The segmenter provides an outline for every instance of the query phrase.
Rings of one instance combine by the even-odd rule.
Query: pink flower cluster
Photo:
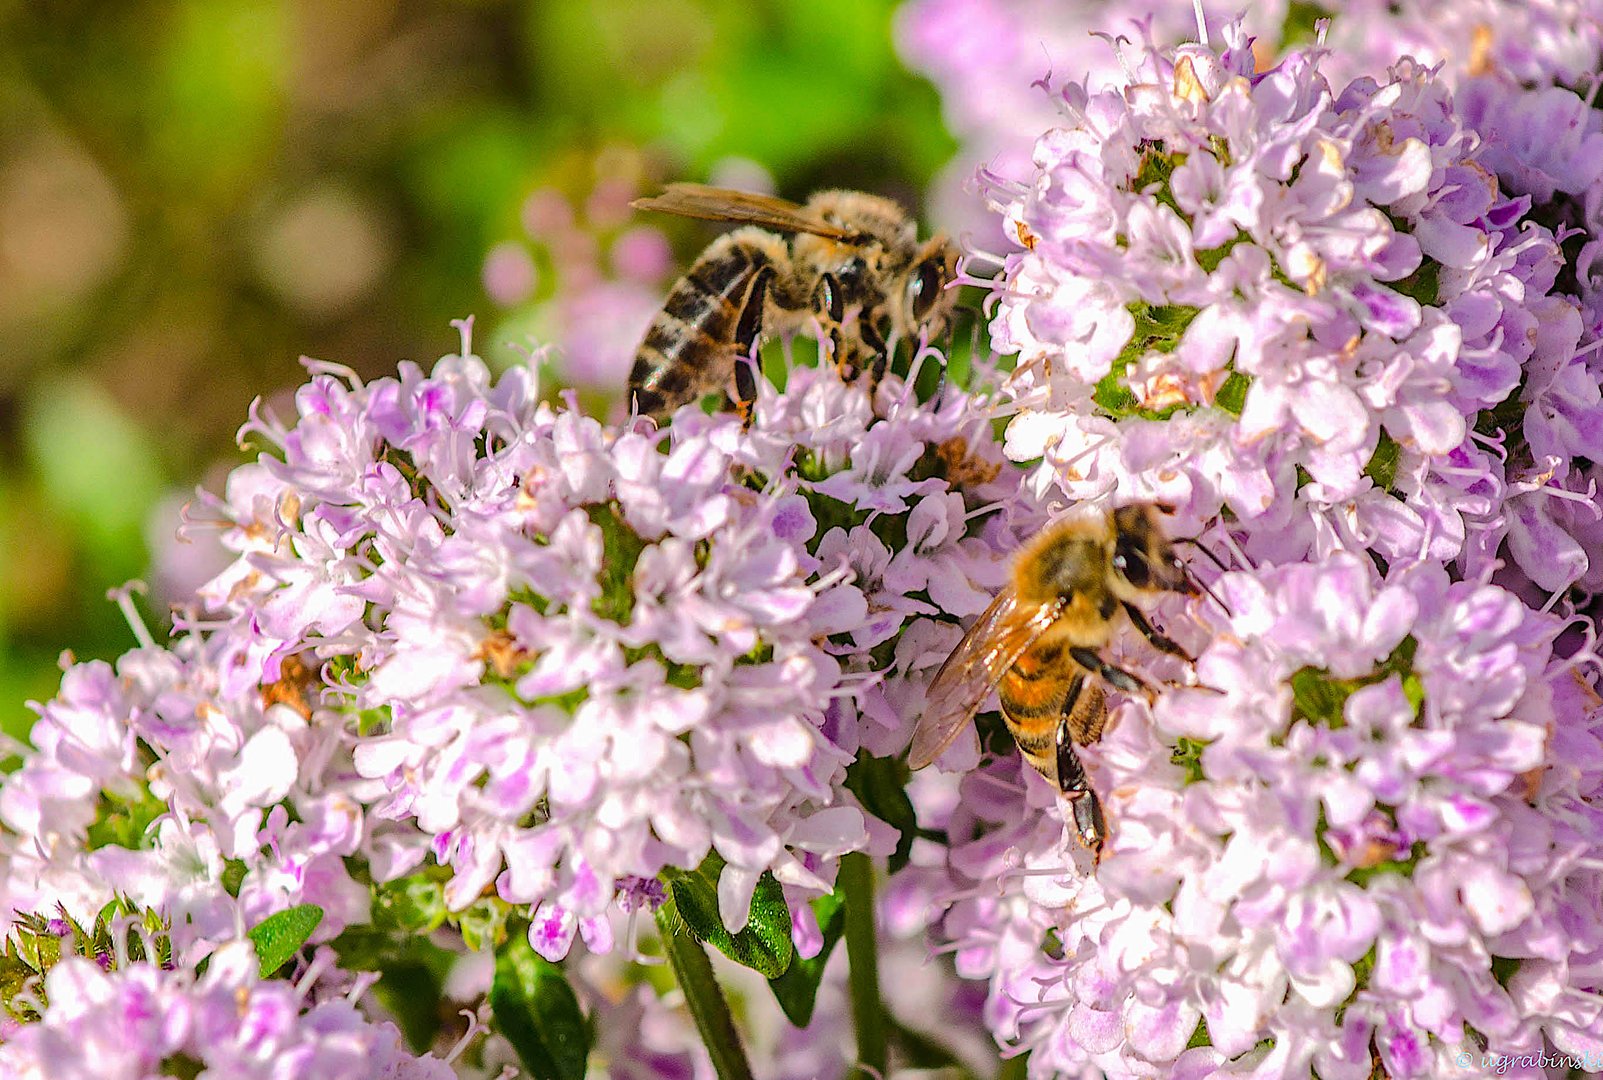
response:
[[[205,592],[225,620],[231,670],[249,684],[272,683],[285,659],[304,656],[325,674],[321,703],[359,728],[348,749],[371,820],[362,845],[379,880],[407,874],[429,857],[453,869],[445,900],[460,909],[490,887],[510,905],[537,909],[531,934],[541,951],[559,957],[578,928],[604,949],[605,913],[623,879],[655,877],[665,866],[693,868],[714,848],[728,864],[720,880],[725,920],[738,929],[757,878],[768,870],[793,888],[826,892],[833,858],[869,843],[864,817],[840,786],[850,756],[823,731],[830,704],[840,693],[840,665],[815,640],[853,626],[863,607],[856,587],[803,561],[811,524],[804,500],[782,482],[748,487],[734,477],[739,425],[725,418],[696,433],[676,428],[666,455],[663,434],[609,430],[576,412],[540,404],[525,368],[495,383],[464,343],[464,356],[445,358],[429,376],[405,364],[399,378],[361,385],[322,371],[299,393],[294,427],[258,417],[247,429],[282,450],[234,473],[222,512],[240,560]]]
[[[234,938],[269,914],[300,903],[316,903],[326,913],[316,941],[368,916],[368,891],[354,881],[343,860],[357,851],[367,819],[352,790],[350,749],[335,717],[310,711],[308,673],[299,662],[278,665],[276,677],[241,685],[227,638],[182,637],[167,649],[151,646],[130,651],[114,665],[94,661],[67,670],[58,697],[45,704],[31,734],[33,750],[0,787],[1,919],[8,930],[19,912],[54,914],[61,904],[72,917],[88,923],[116,895],[167,916],[180,955],[198,961],[213,943]],[[234,871],[231,887],[222,884],[231,863]]]
[[[1163,626],[1200,656],[1194,669],[1121,641],[1114,653],[1171,685],[1154,704],[1120,702],[1099,745],[1083,751],[1113,833],[1096,867],[1064,827],[1062,803],[1010,755],[968,774],[957,804],[924,798],[920,818],[953,839],[931,906],[960,974],[989,982],[986,1021],[1002,1044],[1030,1053],[1030,1075],[1300,1076],[1443,1076],[1464,1053],[1594,1052],[1600,1010],[1603,730],[1593,619],[1539,616],[1521,597],[1573,614],[1590,588],[1598,504],[1591,476],[1603,423],[1587,299],[1576,285],[1578,224],[1550,210],[1587,172],[1596,120],[1569,90],[1507,98],[1530,112],[1488,127],[1484,80],[1520,67],[1508,10],[1491,38],[1465,8],[1431,32],[1479,41],[1480,84],[1399,57],[1315,49],[1274,60],[1234,25],[1224,48],[1111,45],[1124,77],[1104,66],[1054,92],[1060,116],[1036,141],[1033,170],[1014,181],[984,174],[1012,248],[994,285],[993,341],[1017,357],[1006,449],[1047,505],[1154,500],[1177,507],[1176,531],[1201,534],[1238,569],[1213,584],[1224,605],[1165,603]],[[1597,27],[1570,8],[1537,14],[1534,33],[1583,38]],[[1355,66],[1359,76],[1338,92],[1324,74]],[[1388,17],[1429,20],[1422,6],[1393,5]]]
[[[528,366],[492,381],[464,329],[463,353],[368,384],[321,364],[297,396],[293,423],[257,413],[242,434],[269,450],[231,474],[224,497],[206,496],[195,525],[218,528],[237,560],[200,593],[210,611],[172,644],[70,669],[34,730],[35,752],[0,787],[8,917],[61,904],[85,920],[116,894],[169,916],[177,945],[194,959],[275,911],[306,902],[326,909],[318,941],[368,919],[368,880],[395,881],[435,863],[450,870],[443,898],[456,911],[488,894],[531,919],[530,940],[544,956],[561,957],[578,934],[597,952],[612,947],[614,898],[640,893],[666,868],[692,869],[717,852],[721,916],[738,931],[759,876],[771,872],[798,903],[832,889],[836,856],[896,842],[844,787],[846,767],[860,751],[889,756],[904,748],[911,726],[899,704],[956,638],[955,618],[984,607],[1020,531],[1031,527],[983,407],[952,386],[930,404],[890,377],[874,400],[827,369],[796,368],[784,393],[765,387],[751,428],[689,408],[661,433],[639,423],[618,430],[540,401]]]
[[[1244,37],[1221,54],[1196,45],[1146,54],[1129,87],[1099,92],[1074,84],[1061,91],[1066,123],[1037,144],[1037,176],[1014,191],[1005,212],[1019,249],[1007,258],[994,332],[1000,347],[1020,354],[1012,385],[1022,410],[1008,430],[1009,455],[1036,465],[1033,485],[1078,500],[1111,493],[1172,503],[1197,524],[1228,510],[1248,554],[1283,561],[1343,548],[1372,550],[1387,560],[1454,559],[1474,574],[1490,562],[1506,534],[1520,564],[1541,573],[1549,554],[1502,506],[1509,492],[1499,439],[1475,430],[1481,417],[1533,377],[1570,361],[1581,328],[1574,304],[1548,294],[1562,261],[1551,233],[1521,218],[1525,203],[1500,195],[1494,177],[1475,160],[1476,139],[1457,119],[1447,89],[1421,68],[1404,60],[1384,84],[1362,79],[1334,96],[1319,72],[1318,54],[1295,54],[1261,75]]]
[[[709,941],[787,905],[796,957],[821,953],[843,854],[888,855],[880,912],[891,1040],[910,1057],[975,1061],[979,1027],[1037,1076],[1448,1076],[1464,1061],[1603,1054],[1603,700],[1596,688],[1603,451],[1602,121],[1591,105],[1603,34],[1587,3],[1367,4],[1316,33],[1306,3],[1255,9],[1252,25],[1313,46],[1280,54],[1231,24],[1222,47],[1155,44],[1195,26],[1189,4],[1060,47],[1087,16],[1018,0],[918,0],[902,12],[903,45],[946,84],[953,125],[997,140],[1028,128],[1034,152],[983,174],[1004,254],[989,305],[1008,376],[979,361],[966,388],[928,370],[946,359],[923,342],[873,390],[771,350],[751,421],[686,405],[661,429],[637,417],[614,427],[542,397],[533,361],[493,378],[463,323],[460,353],[371,382],[318,362],[284,420],[257,408],[241,433],[260,451],[193,515],[235,555],[170,642],[68,669],[17,770],[0,781],[0,926],[18,942],[55,917],[90,926],[111,900],[163,920],[171,967],[59,959],[32,991],[11,986],[0,1063],[5,1075],[450,1075],[327,993],[367,988],[326,949],[291,981],[260,980],[246,934],[276,912],[317,904],[316,945],[376,919],[389,934],[410,886],[433,941],[484,942],[469,912],[516,926],[597,1030],[593,1053],[615,1074],[704,1076],[731,1048],[702,1048],[635,965],[637,924],[698,867],[716,865],[717,918],[679,911]],[[1110,692],[1106,732],[1081,754],[1109,824],[1099,859],[1078,842],[1063,800],[996,735],[982,756],[908,779],[901,762],[933,672],[1006,581],[1011,553],[1057,514],[1140,501],[1163,503],[1206,596],[1166,596],[1152,615],[1194,664],[1121,631],[1107,654],[1160,688],[1150,699]],[[758,1031],[772,1076],[835,1073],[852,1063],[842,949],[820,979],[813,1027]],[[667,269],[650,234],[621,232],[613,261],[641,287]],[[565,204],[533,200],[531,230],[584,249]],[[489,282],[511,304],[530,297],[530,267],[500,251]],[[440,1000],[482,998],[497,957],[468,958]],[[1037,36],[1070,82],[1021,79]],[[593,199],[591,218],[621,230],[622,180]],[[921,961],[928,932],[960,981]]]
[[[978,172],[1013,182],[1030,178],[1032,147],[1042,131],[1058,122],[1058,112],[1041,83],[1053,77],[1086,77],[1096,89],[1119,82],[1123,74],[1105,39],[1115,36],[1136,41],[1178,42],[1194,35],[1197,21],[1190,3],[1060,3],[1055,0],[909,0],[897,12],[896,35],[899,51],[909,66],[930,78],[940,88],[945,125],[963,141],[958,153],[938,174],[930,193],[935,217],[957,231],[972,230],[974,243],[986,250],[1000,242],[999,219],[987,212],[975,181]],[[1248,5],[1245,16],[1250,29],[1264,32],[1279,24],[1285,4],[1273,2]],[[1214,23],[1242,12],[1243,4],[1206,3],[1203,10]]]
[[[1480,565],[1504,543],[1518,574],[1549,595],[1572,585],[1597,593],[1603,570],[1589,554],[1603,541],[1603,516],[1596,509],[1597,461],[1603,447],[1600,287],[1603,116],[1591,107],[1603,44],[1603,9],[1589,0],[1541,2],[1365,3],[1337,5],[1252,5],[1242,26],[1259,35],[1237,59],[1237,73],[1276,86],[1311,64],[1275,55],[1276,44],[1311,44],[1319,17],[1327,22],[1316,67],[1333,88],[1374,78],[1380,96],[1354,83],[1330,103],[1344,117],[1311,134],[1343,149],[1351,180],[1386,172],[1388,154],[1364,145],[1364,126],[1386,133],[1394,124],[1376,106],[1433,124],[1431,176],[1423,191],[1356,186],[1355,191],[1424,246],[1423,274],[1405,277],[1407,298],[1442,309],[1465,334],[1448,352],[1503,351],[1524,359],[1517,394],[1488,382],[1482,405],[1459,394],[1460,415],[1476,433],[1423,476],[1408,458],[1396,491],[1433,510],[1394,520],[1391,506],[1354,498],[1354,528],[1363,538],[1383,529],[1404,545],[1440,526],[1431,556],[1454,544],[1467,545],[1466,565]],[[1004,224],[1003,245],[1018,245],[1016,185],[1034,186],[1043,172],[1072,167],[1039,133],[1065,126],[1098,140],[1109,130],[1041,90],[1054,72],[1078,80],[1092,96],[1133,82],[1163,82],[1167,75],[1131,61],[1145,42],[1172,45],[1197,35],[1192,8],[1184,3],[1061,7],[1009,0],[920,0],[901,9],[899,34],[906,57],[940,84],[953,129],[968,141],[935,192],[937,204],[961,209],[982,250],[996,247],[995,224]],[[1231,212],[1255,219],[1241,228],[1261,245],[1264,215],[1291,228],[1315,224],[1324,213],[1299,197],[1260,204],[1257,157],[1221,167],[1221,182],[1233,201],[1210,227],[1227,230]],[[959,180],[972,190],[975,167],[1012,218],[976,217],[973,198],[952,193]],[[1350,300],[1386,308],[1398,280],[1382,272]],[[1173,349],[1184,324],[1136,326],[1161,349]],[[1537,221],[1566,243],[1562,265],[1530,231]],[[1221,130],[1199,115],[1170,151],[1193,152],[1179,143]],[[1189,428],[1166,437],[1178,445],[1214,444],[1211,434]],[[1088,279],[1127,273],[1091,264],[1058,268]],[[1185,186],[1158,193],[1190,222]],[[1443,348],[1423,357],[1416,343],[1413,363],[1425,383]],[[1104,349],[1128,337],[1115,320],[1096,341]],[[1473,224],[1483,238],[1446,236],[1441,225]],[[1295,268],[1269,264],[1291,285],[1308,286]],[[1243,306],[1260,311],[1250,264]],[[1273,318],[1297,319],[1296,309],[1278,312],[1271,296],[1260,307]],[[1352,234],[1336,243],[1383,244],[1381,236]],[[1077,307],[1080,285],[1058,294],[1065,309]],[[1392,164],[1404,170],[1421,165],[1416,151]],[[1408,91],[1397,84],[1419,80],[1435,64],[1427,85]],[[1305,412],[1325,412],[1326,397],[1314,394]],[[1205,322],[1194,334],[1228,344]],[[1147,184],[1157,178],[1137,166],[1129,177]],[[1380,331],[1400,314],[1376,310]],[[1155,127],[1115,137],[1163,137]],[[1018,71],[1040,73],[1044,80],[1032,86]],[[1499,206],[1476,208],[1486,191]],[[1132,251],[1147,231],[1136,221]],[[1392,183],[1418,184],[1392,169]],[[1132,273],[1144,299],[1153,290]],[[1105,212],[1122,221],[1116,198]],[[1483,241],[1497,252],[1471,253]],[[1354,417],[1329,411],[1329,423]],[[1392,71],[1407,56],[1414,66]]]
[[[41,1020],[14,1028],[0,1045],[0,1074],[16,1080],[132,1080],[155,1076],[201,1075],[238,1077],[242,1080],[324,1080],[333,1076],[374,1080],[450,1080],[457,1074],[444,1060],[408,1053],[394,1024],[369,1022],[342,998],[308,1005],[290,982],[257,978],[257,955],[248,942],[235,942],[215,951],[203,976],[137,962],[108,972],[82,956],[64,959],[50,970],[43,987],[50,1004]]]
[[[1188,634],[1203,645],[1193,686],[1164,693],[1153,709],[1126,702],[1091,752],[1113,833],[1091,877],[1050,792],[1014,763],[970,776],[954,835],[985,829],[977,840],[954,844],[949,861],[958,897],[945,917],[961,973],[990,979],[989,1019],[999,1036],[1031,1049],[1030,1074],[1199,1075],[1369,1077],[1374,1047],[1390,1077],[1440,1076],[1465,1048],[1515,1055],[1553,1046],[1572,1054],[1599,1053],[1603,927],[1596,903],[1603,881],[1603,702],[1572,663],[1548,661],[1557,620],[1531,613],[1513,594],[1420,565],[1380,580],[1369,562],[1343,553],[1318,563],[1223,575],[1214,588],[1233,613],[1198,607]]]

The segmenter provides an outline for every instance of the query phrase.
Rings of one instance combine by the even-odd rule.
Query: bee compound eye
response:
[[[914,319],[922,320],[927,316],[934,306],[943,284],[943,274],[941,265],[934,259],[921,263],[915,278],[909,283],[908,294]]]
[[[1112,566],[1132,586],[1139,589],[1147,586],[1151,577],[1150,566],[1144,553],[1121,541],[1112,560]]]

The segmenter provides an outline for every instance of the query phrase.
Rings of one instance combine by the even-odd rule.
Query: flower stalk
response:
[[[873,866],[868,856],[858,851],[842,857],[837,885],[845,895],[845,936],[848,956],[850,1000],[858,1053],[858,1067],[851,1075],[868,1080],[883,1076],[887,1067],[887,1035],[885,1014],[879,988],[874,896]]]
[[[719,1080],[752,1080],[753,1074],[726,1000],[717,982],[704,947],[685,930],[673,905],[670,901],[657,910],[656,917],[664,949]]]

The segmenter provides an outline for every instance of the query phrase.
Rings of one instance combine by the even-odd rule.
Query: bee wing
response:
[[[1042,606],[1029,613],[1022,611],[1011,586],[1006,587],[973,624],[938,671],[928,691],[924,711],[915,731],[908,760],[911,768],[920,769],[932,763],[959,734],[1003,675],[1058,617],[1062,602]]]
[[[630,204],[637,209],[652,210],[707,220],[736,222],[759,225],[785,232],[804,232],[835,239],[853,239],[859,234],[831,224],[809,213],[804,207],[776,197],[692,183],[679,182],[669,185],[659,196],[636,199]]]

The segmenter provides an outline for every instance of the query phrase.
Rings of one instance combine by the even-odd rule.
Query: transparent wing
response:
[[[631,205],[638,208],[710,220],[754,224],[786,232],[804,232],[835,239],[852,239],[857,233],[829,224],[796,204],[776,197],[682,182],[669,185],[660,195],[634,200]]]
[[[908,760],[911,768],[920,769],[932,763],[961,732],[1005,672],[1059,616],[1062,602],[1042,606],[1026,613],[1021,610],[1011,585],[1000,593],[974,623],[938,671],[927,694],[924,711],[916,728]]]

